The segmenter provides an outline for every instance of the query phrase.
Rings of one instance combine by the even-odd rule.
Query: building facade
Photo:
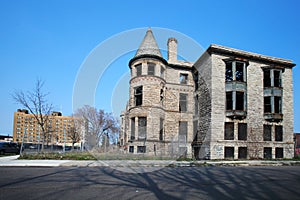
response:
[[[18,109],[17,112],[14,112],[14,120],[13,137],[13,141],[20,143],[24,140],[24,143],[28,143],[37,144],[42,142],[42,131],[33,114],[29,114],[28,110],[22,109]],[[46,129],[47,129],[44,142],[48,144],[52,144],[61,145],[67,143],[72,143],[72,140],[70,136],[71,132],[74,131],[74,118],[70,116],[62,116],[62,113],[58,112],[52,112],[47,121]]]
[[[173,38],[168,39],[168,60],[164,59],[158,47],[151,29],[149,29],[134,57],[130,60],[129,65],[131,76],[129,92],[130,96],[126,109],[121,115],[121,125],[120,142],[130,154],[145,154],[153,156],[190,157],[198,159],[240,159],[263,158],[290,158],[294,156],[293,143],[293,96],[292,69],[295,65],[289,60],[280,59],[242,51],[217,45],[211,45],[200,57],[195,63],[181,61],[177,60],[177,40]]]

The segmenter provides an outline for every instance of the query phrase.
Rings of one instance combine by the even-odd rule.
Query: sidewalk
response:
[[[281,161],[277,161],[267,160],[269,161],[261,160],[254,160],[232,161],[182,161],[160,160],[97,160],[95,161],[91,160],[86,161],[64,160],[17,160],[19,155],[14,156],[8,156],[0,157],[0,167],[182,167],[205,166],[279,166],[300,165],[300,161],[287,161],[283,160]]]

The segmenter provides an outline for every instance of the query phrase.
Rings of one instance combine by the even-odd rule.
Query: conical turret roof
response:
[[[135,57],[139,57],[143,55],[150,55],[157,56],[163,58],[158,46],[155,39],[151,29],[149,28],[146,33],[146,34],[144,38],[135,55]]]

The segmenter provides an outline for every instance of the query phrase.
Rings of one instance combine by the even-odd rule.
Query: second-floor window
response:
[[[179,100],[179,111],[182,112],[187,112],[187,100],[188,94],[180,93]]]
[[[139,86],[139,87],[134,88],[134,94],[135,102],[135,106],[139,106],[142,105],[143,99],[143,86]]]
[[[245,110],[244,101],[245,100],[244,96],[244,92],[240,92],[238,91],[234,92],[230,91],[231,92],[226,92],[226,110],[239,110],[243,111]]]

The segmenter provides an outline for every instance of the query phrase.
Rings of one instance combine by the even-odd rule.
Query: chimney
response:
[[[169,38],[168,41],[168,61],[171,62],[176,62],[177,60],[177,42],[176,38]]]

